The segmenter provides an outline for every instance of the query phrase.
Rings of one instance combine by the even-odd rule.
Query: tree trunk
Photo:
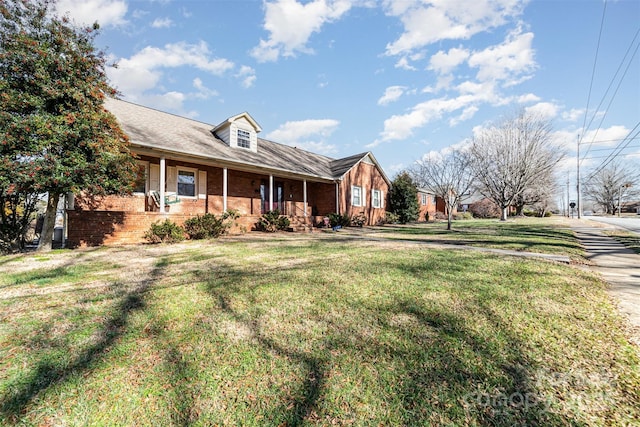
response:
[[[448,221],[447,226],[447,230],[451,230],[452,228],[452,209],[449,208],[448,211],[448,217],[447,215]]]
[[[524,204],[517,204],[516,206],[516,210],[515,215],[518,216],[523,216]]]
[[[508,208],[503,206],[500,220],[502,221],[506,221],[507,220],[507,216]]]
[[[52,250],[52,242],[58,203],[60,196],[58,193],[49,193],[42,231],[41,234],[37,250],[43,252]]]

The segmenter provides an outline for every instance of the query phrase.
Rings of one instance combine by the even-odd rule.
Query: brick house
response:
[[[152,223],[168,218],[179,224],[193,216],[206,213],[220,214],[229,209],[239,210],[239,224],[250,231],[263,213],[275,209],[290,218],[293,230],[309,230],[327,214],[335,212],[348,215],[365,214],[367,224],[377,224],[383,219],[390,181],[371,152],[335,159],[257,137],[262,128],[247,112],[229,118],[218,125],[212,125],[119,100],[107,99],[104,107],[114,115],[131,141],[130,149],[138,156],[139,178],[132,196],[110,196],[94,199],[81,195],[72,197],[67,210],[67,241],[70,246],[132,243],[142,241],[144,233]]]
[[[419,208],[419,214],[418,221],[426,221],[427,215],[428,214],[430,220],[434,220],[437,210],[437,206],[438,198],[433,194],[424,189],[419,188],[417,193]]]

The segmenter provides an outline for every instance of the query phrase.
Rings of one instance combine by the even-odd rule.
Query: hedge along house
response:
[[[67,240],[70,246],[132,243],[140,242],[152,223],[168,219],[180,224],[190,217],[207,213],[220,214],[232,208],[240,213],[239,224],[250,231],[263,213],[277,209],[291,220],[292,229],[296,231],[309,230],[325,216],[334,212],[350,215],[365,214],[367,224],[377,224],[383,219],[390,181],[372,154],[368,152],[340,159],[336,159],[259,138],[260,126],[247,112],[234,116],[216,126],[181,117],[120,100],[106,99],[105,108],[115,115],[131,142],[131,149],[139,158],[139,178],[132,196],[108,196],[95,199],[87,195],[76,195],[66,212],[68,220]]]

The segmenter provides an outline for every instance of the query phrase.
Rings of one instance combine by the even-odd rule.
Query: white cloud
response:
[[[481,51],[472,53],[468,61],[470,67],[478,68],[478,72],[476,78],[481,81],[505,81],[504,86],[511,86],[529,78],[531,73],[536,69],[536,64],[534,58],[534,51],[532,47],[533,33],[521,33],[521,29],[517,29],[509,35],[505,41],[501,44],[489,47]]]
[[[403,70],[414,71],[418,69],[410,64],[409,61],[407,57],[401,57],[396,63],[394,66],[396,68],[405,69]]]
[[[169,18],[157,18],[152,22],[151,26],[154,28],[169,28],[173,25],[173,21]]]
[[[406,87],[402,86],[391,86],[386,89],[384,94],[378,101],[378,105],[386,105],[392,102],[396,101],[405,93]]]
[[[618,144],[623,139],[627,137],[630,131],[625,126],[619,125],[615,125],[608,128],[588,131],[581,140],[584,144],[594,143],[594,146],[609,146]]]
[[[268,41],[261,39],[259,44],[251,51],[251,55],[260,62],[276,61],[280,56],[294,56],[296,52],[311,53],[313,49],[307,48],[307,43],[312,34],[320,31],[323,25],[336,20],[343,16],[352,7],[351,0],[316,0],[302,4],[294,0],[277,0],[272,2],[265,2],[265,14],[264,29],[270,33]]]
[[[574,122],[584,117],[585,111],[585,109],[571,109],[570,111],[566,111],[562,113],[562,119],[566,121]]]
[[[298,147],[310,151],[325,154],[330,154],[338,151],[335,145],[327,143],[326,139],[336,130],[340,123],[339,121],[331,119],[308,119],[310,120],[293,121],[289,121],[282,125],[276,130],[268,134],[266,138],[272,140],[288,145]]]
[[[195,78],[193,81],[193,85],[197,92],[195,92],[194,97],[201,99],[207,99],[220,95],[217,91],[207,88],[204,84],[200,78]]]
[[[203,42],[196,44],[189,44],[182,42],[167,44],[162,48],[147,46],[129,58],[123,58],[118,61],[118,67],[109,69],[108,74],[114,85],[126,95],[133,96],[156,87],[162,76],[161,69],[188,66],[217,75],[221,75],[228,70],[233,68],[234,64],[226,59],[211,59],[207,44]]]
[[[241,66],[240,71],[235,76],[241,79],[241,83],[244,88],[251,88],[257,79],[254,68],[247,66]]]
[[[404,32],[397,40],[387,45],[386,50],[387,55],[396,55],[416,50],[432,43],[447,39],[457,40],[468,39],[475,34],[502,25],[509,19],[521,15],[525,2],[518,0],[496,0],[452,1],[439,1],[425,2],[418,0],[386,0],[384,4],[387,15],[399,17],[404,27]]]
[[[126,0],[59,0],[55,6],[57,11],[62,14],[69,13],[69,15],[78,25],[91,25],[96,21],[102,26],[116,26],[126,24],[125,16],[128,10],[128,6]]]
[[[532,102],[536,102],[540,101],[541,98],[534,94],[530,93],[527,94],[523,95],[522,95],[517,98],[517,102],[521,104]]]
[[[470,54],[467,49],[459,48],[452,48],[447,52],[439,51],[431,57],[428,68],[442,74],[450,73],[455,68],[466,60]]]
[[[527,113],[535,115],[543,119],[550,119],[556,117],[559,109],[558,105],[548,102],[540,102],[536,104],[525,108],[525,110]]]
[[[152,94],[147,92],[159,87],[163,74],[163,69],[183,67],[191,67],[218,76],[233,68],[235,64],[225,59],[211,58],[207,43],[191,44],[180,42],[172,44],[168,44],[161,48],[148,46],[138,52],[129,58],[119,59],[117,68],[108,68],[107,73],[111,82],[126,98],[130,100],[192,116],[195,113],[183,113],[182,104],[188,96],[201,98],[205,96],[214,96],[214,91],[205,92],[201,90],[191,95],[186,95],[180,92],[169,92],[162,94]],[[204,87],[200,78],[193,81],[197,90]]]

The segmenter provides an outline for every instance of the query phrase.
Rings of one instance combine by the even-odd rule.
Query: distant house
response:
[[[390,181],[371,152],[337,159],[259,138],[261,127],[247,112],[229,118],[215,126],[120,100],[107,99],[104,107],[113,113],[131,141],[131,150],[138,155],[139,177],[132,197],[108,196],[95,200],[87,195],[77,195],[67,210],[68,220],[67,240],[70,246],[130,243],[142,241],[144,233],[152,223],[167,218],[179,224],[193,216],[206,213],[220,214],[229,209],[239,210],[241,217],[238,223],[250,231],[263,213],[276,209],[290,218],[294,230],[309,230],[327,214],[335,212],[348,215],[365,214],[367,224],[378,224],[384,217]]]
[[[419,215],[418,220],[423,221],[427,220],[427,215],[430,220],[435,219],[435,214],[437,211],[437,202],[438,198],[427,190],[426,189],[419,188],[418,193]]]

